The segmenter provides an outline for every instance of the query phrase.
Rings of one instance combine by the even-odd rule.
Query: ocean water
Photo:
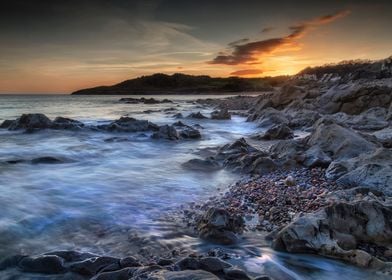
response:
[[[224,170],[209,173],[186,170],[181,165],[188,160],[198,157],[198,152],[206,148],[225,144],[241,137],[247,137],[256,131],[256,125],[248,122],[242,117],[234,116],[231,120],[219,121],[182,119],[189,125],[199,124],[204,127],[201,131],[203,139],[175,142],[151,139],[149,133],[114,133],[85,130],[77,131],[50,130],[27,134],[20,131],[0,130],[0,258],[15,254],[37,254],[54,250],[80,250],[120,257],[135,254],[147,248],[158,253],[182,247],[191,250],[204,250],[215,247],[200,240],[167,218],[182,205],[205,200],[237,180],[240,175]],[[175,122],[173,114],[180,112],[185,115],[199,111],[208,115],[212,109],[199,107],[189,96],[153,96],[158,99],[170,98],[174,103],[152,105],[140,104],[126,104],[119,102],[120,96],[0,96],[0,122],[6,119],[14,119],[24,113],[43,113],[52,119],[58,116],[73,118],[88,124],[103,124],[125,115],[140,119],[146,119],[158,124],[169,124]],[[279,279],[387,279],[380,275],[330,260],[312,256],[293,255],[278,253],[266,248],[265,243],[255,234],[250,233],[243,243],[226,249],[239,255],[239,259],[235,262],[252,274],[269,273]],[[32,164],[28,163],[6,164],[8,160],[37,158],[44,156],[52,156],[67,159],[65,164]],[[120,141],[104,141],[117,136]],[[214,98],[223,96],[207,96]]]

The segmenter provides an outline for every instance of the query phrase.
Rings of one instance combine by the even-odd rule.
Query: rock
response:
[[[173,271],[166,271],[162,270],[162,271],[155,272],[150,279],[174,280],[218,280],[220,279],[213,274],[212,274],[206,271],[200,270],[195,270]]]
[[[197,224],[197,228],[199,232],[200,237],[211,241],[216,243],[223,244],[234,244],[237,240],[235,233],[241,233],[244,228],[244,223],[243,219],[239,216],[234,215],[230,215],[226,210],[222,209],[214,208],[210,208],[201,218]]]
[[[141,266],[140,262],[135,258],[131,256],[127,256],[129,257],[122,258],[119,263],[122,268],[129,267],[137,267]]]
[[[273,243],[274,249],[287,251],[293,253],[313,253],[344,260],[356,265],[364,267],[373,267],[382,265],[382,262],[369,254],[357,248],[351,249],[357,244],[364,244],[368,243],[377,245],[390,244],[392,240],[392,221],[390,218],[392,214],[392,207],[384,205],[374,200],[372,201],[362,201],[351,203],[335,203],[315,213],[307,214],[299,218],[287,226],[279,232]],[[343,248],[351,248],[348,250]]]
[[[47,117],[43,114],[36,113],[38,114],[24,114],[20,117],[14,121],[8,127],[9,130],[13,130],[24,129],[27,131],[32,131],[42,129],[47,129],[52,127],[52,121]]]
[[[14,122],[14,120],[4,120],[2,124],[1,123],[0,128],[5,129],[10,127]]]
[[[186,269],[195,270],[200,269],[200,264],[198,259],[194,257],[186,257],[176,262],[175,266],[181,270],[188,270]]]
[[[91,253],[86,252],[70,251],[63,250],[65,251],[53,251],[42,255],[54,255],[59,257],[63,259],[67,262],[77,262],[82,261],[86,259],[98,257],[99,256]]]
[[[192,159],[182,164],[183,167],[189,169],[193,170],[206,171],[215,171],[220,169],[223,167],[217,161],[210,157],[206,159]]]
[[[155,104],[168,103],[172,103],[174,102],[168,99],[159,100],[152,98],[147,98],[141,97],[143,98],[122,98],[118,101],[123,102],[130,104],[136,104],[140,103],[149,104]]]
[[[196,112],[198,113],[192,113],[187,116],[187,118],[203,119],[209,119],[200,112]]]
[[[288,175],[284,181],[285,185],[288,186],[295,186],[297,184],[295,179],[290,175],[289,176]]]
[[[371,153],[362,155],[358,157],[335,163],[327,169],[327,177],[336,179],[338,184],[346,188],[350,188],[358,186],[366,187],[378,191],[382,192],[388,195],[392,195],[392,168],[391,163],[392,153],[391,149],[380,148]]]
[[[124,268],[119,270],[113,271],[103,272],[98,274],[91,278],[91,280],[129,280],[132,275],[132,269],[128,268]]]
[[[271,127],[275,125],[285,124],[288,125],[289,121],[282,111],[277,110],[273,108],[268,108],[264,110],[263,110],[259,113],[255,113],[248,118],[248,120],[253,121],[257,121],[260,127],[264,127],[267,128]]]
[[[173,264],[175,262],[171,259],[163,258],[159,258],[159,260],[157,262],[158,265],[163,266],[168,266]]]
[[[224,270],[225,278],[225,279],[232,280],[249,280],[253,279],[249,277],[244,271],[237,268],[228,268]]]
[[[211,119],[222,120],[229,120],[231,119],[231,115],[227,109],[220,109],[222,110],[213,111],[211,114]]]
[[[293,138],[294,135],[291,129],[285,124],[279,124],[271,127],[259,138],[265,140],[285,139],[289,139]]]
[[[212,257],[204,257],[199,260],[199,264],[201,269],[210,272],[215,273],[222,272],[226,269],[231,267],[231,264],[228,263],[223,261],[218,258]]]
[[[379,130],[373,133],[373,134],[380,143],[386,148],[392,148],[392,127],[388,127],[381,130]]]
[[[101,257],[90,258],[79,262],[73,263],[69,266],[70,271],[83,275],[90,276],[92,276],[96,274],[104,269],[109,266],[113,269],[110,270],[117,270],[121,268],[119,262],[120,260],[116,258],[110,257],[101,256]]]
[[[256,149],[247,143],[247,142],[244,138],[240,138],[233,143],[224,145],[220,148],[219,149],[216,155],[217,160],[218,159],[225,159],[230,156],[244,154],[257,151],[257,149]]]
[[[79,129],[85,126],[84,125],[82,122],[68,118],[60,117],[56,117],[53,122],[51,128],[54,129]]]
[[[329,120],[321,119],[315,124],[315,128],[313,132],[305,141],[308,146],[318,146],[322,152],[329,156],[334,160],[339,159],[346,159],[356,157],[363,153],[367,153],[375,150],[377,147],[374,143],[370,142],[351,129],[343,127]]]
[[[180,130],[180,135],[182,138],[189,139],[199,139],[201,138],[201,134],[199,130],[196,129],[189,126],[186,126]]]
[[[42,256],[30,257],[25,257],[21,259],[18,263],[18,268],[25,272],[31,272],[49,274],[55,274],[64,273],[66,270],[63,259],[57,256],[53,255],[40,255]]]
[[[180,137],[180,136],[178,132],[174,126],[168,125],[164,125],[159,127],[159,130],[152,135],[152,138],[157,139],[178,140]]]
[[[119,119],[114,121],[108,125],[100,125],[96,127],[99,129],[103,129],[108,131],[125,132],[131,132],[148,131],[150,130],[154,131],[159,130],[159,126],[156,125],[146,120],[138,120],[133,118],[127,117],[122,117]]]
[[[312,146],[314,147],[309,148],[304,154],[305,157],[303,162],[301,163],[304,165],[311,168],[318,167],[323,167],[325,168],[329,166],[332,160],[326,153],[322,151],[320,147],[316,146]]]
[[[59,164],[64,163],[66,162],[62,159],[60,159],[55,157],[49,156],[42,156],[44,157],[40,157],[32,159],[31,162],[33,164]]]

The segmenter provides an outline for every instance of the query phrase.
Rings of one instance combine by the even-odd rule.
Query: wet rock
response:
[[[64,266],[64,260],[58,256],[52,255],[40,255],[42,256],[30,257],[25,257],[21,259],[18,263],[18,268],[25,272],[30,272],[50,274],[56,274],[63,273],[67,270]]]
[[[183,167],[189,169],[193,170],[208,171],[215,171],[220,169],[223,167],[217,161],[210,157],[211,158],[203,159],[192,159],[182,164]]]
[[[244,223],[243,219],[239,216],[230,214],[230,213],[223,209],[215,208],[210,208],[200,219],[197,225],[197,227],[200,237],[211,241],[216,243],[223,244],[232,244],[236,242],[237,238],[236,233],[241,233],[244,228]]]
[[[166,271],[162,270],[162,271],[155,272],[155,273],[151,275],[152,279],[173,280],[219,280],[219,278],[213,274],[210,273],[206,271],[200,270],[195,270],[173,271]]]
[[[288,186],[295,186],[297,183],[295,179],[290,175],[286,177],[284,181],[285,185]]]
[[[154,98],[147,98],[141,97],[143,98],[122,98],[118,101],[123,102],[124,102],[128,104],[137,104],[141,103],[148,104],[155,104],[168,103],[172,103],[174,102],[168,99],[158,100]]]
[[[232,280],[250,280],[253,279],[249,277],[244,271],[237,268],[229,268],[224,270],[225,278],[225,279]]]
[[[14,120],[4,120],[0,126],[0,128],[5,129],[10,127],[14,122]]]
[[[148,131],[150,130],[155,131],[159,129],[159,126],[156,125],[146,120],[139,120],[129,117],[122,117],[119,119],[114,121],[108,125],[98,125],[97,128],[109,131],[124,132],[131,132]]]
[[[175,266],[181,270],[186,270],[190,269],[191,270],[195,270],[200,269],[200,264],[198,259],[194,257],[186,257],[176,262]]]
[[[112,271],[104,272],[98,274],[91,278],[91,280],[129,280],[132,275],[132,269],[128,268],[124,268],[116,271]]]
[[[17,266],[17,265],[20,261],[22,259],[26,257],[25,255],[16,255],[8,257],[2,259],[0,263],[0,271],[9,268]]]
[[[157,262],[158,265],[163,266],[168,266],[174,264],[174,261],[171,259],[163,258],[159,258],[159,260]]]
[[[374,151],[377,147],[374,143],[370,142],[351,129],[339,125],[330,120],[322,119],[316,123],[314,132],[307,138],[306,143],[309,146],[318,146],[322,151],[333,159],[344,159],[356,157],[363,153]]]
[[[363,267],[377,267],[382,266],[382,262],[369,254],[357,248],[348,250],[343,248],[353,248],[356,244],[367,243],[379,245],[388,244],[392,241],[392,221],[390,218],[392,214],[392,207],[384,205],[376,201],[361,201],[352,203],[336,203],[321,210],[315,213],[305,215],[299,218],[280,231],[273,244],[274,249],[287,251],[294,253],[314,253],[330,257],[341,259]]]
[[[227,109],[220,109],[222,110],[213,111],[211,114],[211,119],[222,120],[229,120],[231,119],[231,115]]]
[[[60,117],[56,117],[53,122],[51,128],[56,129],[79,129],[85,126],[84,125],[82,122],[68,118]]]
[[[52,127],[52,121],[47,117],[43,114],[38,113],[36,114],[24,114],[20,117],[11,123],[8,127],[9,130],[13,130],[24,129],[28,131],[32,131],[42,129],[47,129]]]
[[[189,139],[200,139],[202,137],[200,131],[196,129],[189,126],[186,126],[180,130],[180,135],[182,138]]]
[[[98,257],[86,259],[82,261],[74,263],[69,266],[70,271],[83,275],[90,276],[92,276],[109,266],[111,266],[112,270],[117,270],[121,268],[120,266],[119,259],[111,257],[107,257],[101,256],[103,257]],[[112,266],[114,265],[115,267]]]
[[[174,126],[168,125],[164,125],[159,127],[159,130],[152,135],[152,138],[157,139],[178,140],[180,137],[180,136],[178,132]]]
[[[138,267],[142,265],[140,263],[135,257],[129,256],[128,257],[122,258],[119,263],[122,268],[129,267]]]
[[[195,112],[197,113],[192,113],[187,116],[187,118],[202,119],[209,119],[200,112]]]
[[[258,138],[265,140],[285,139],[290,139],[294,137],[294,135],[292,131],[287,125],[283,124],[279,124],[271,127],[262,135]]]
[[[86,252],[81,252],[70,250],[72,251],[63,250],[65,251],[53,251],[42,255],[54,255],[59,257],[63,259],[67,262],[77,262],[92,258],[98,257],[98,255]]]
[[[50,156],[42,156],[44,157],[40,157],[32,159],[31,162],[33,164],[59,164],[64,163],[66,162],[62,159]]]
[[[273,108],[266,108],[268,109],[263,110],[259,113],[255,113],[247,120],[253,121],[257,121],[260,127],[264,127],[267,128],[271,127],[275,125],[286,124],[286,125],[290,124],[288,119],[283,112],[280,111]]]
[[[231,264],[228,263],[219,259],[220,258],[210,257],[204,257],[199,260],[199,264],[201,269],[210,272],[215,273],[222,272],[226,269],[231,267]]]

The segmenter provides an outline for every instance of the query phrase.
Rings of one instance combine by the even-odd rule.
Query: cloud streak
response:
[[[220,53],[212,60],[207,63],[214,64],[234,65],[251,64],[256,64],[260,61],[260,56],[271,53],[285,47],[294,46],[296,40],[301,38],[309,31],[319,26],[327,24],[344,17],[348,15],[351,11],[345,10],[336,13],[322,16],[306,21],[301,22],[295,25],[289,27],[291,33],[287,36],[258,41],[248,42],[249,41],[244,42],[240,40],[229,44],[229,46],[232,50],[231,53]]]

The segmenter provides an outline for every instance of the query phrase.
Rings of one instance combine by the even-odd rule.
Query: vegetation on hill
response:
[[[287,76],[256,78],[242,78],[238,77],[216,78],[204,75],[198,76],[189,75],[177,73],[172,75],[158,73],[148,76],[143,76],[138,78],[127,80],[112,86],[103,86],[92,88],[79,90],[71,94],[80,95],[106,95],[159,94],[214,94],[234,92],[253,92],[269,90],[273,87],[284,83],[288,78]]]

